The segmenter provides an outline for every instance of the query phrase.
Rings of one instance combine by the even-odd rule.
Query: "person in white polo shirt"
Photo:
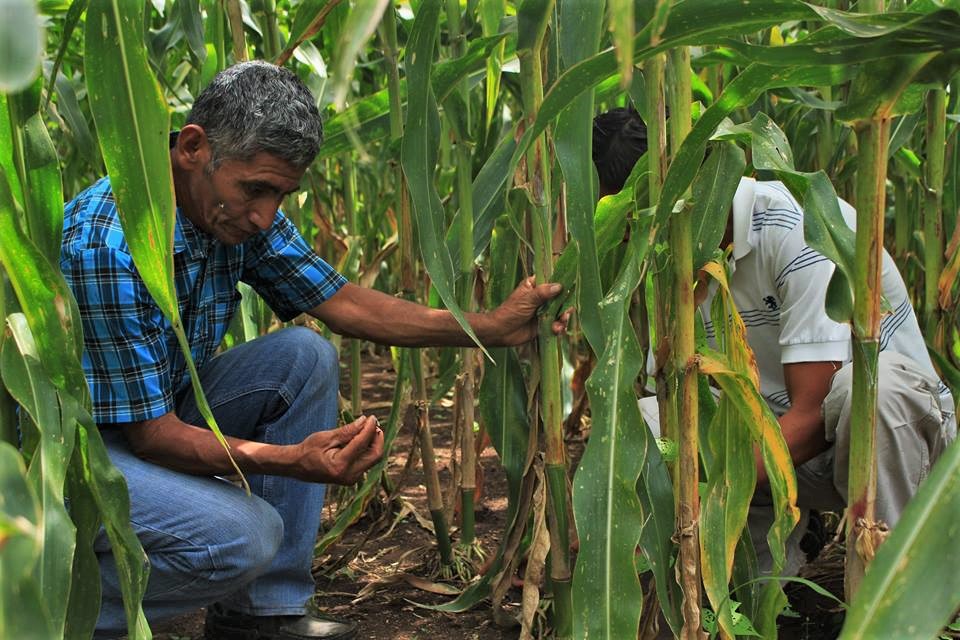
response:
[[[806,509],[842,510],[847,492],[851,406],[852,360],[850,326],[832,321],[825,312],[825,292],[835,265],[804,242],[803,209],[782,183],[760,181],[744,177],[736,192],[722,247],[733,245],[730,263],[732,296],[746,326],[748,343],[754,351],[759,372],[761,393],[777,417],[797,471],[799,507]],[[880,339],[877,445],[878,469],[876,516],[891,528],[941,452],[956,435],[953,399],[932,365],[902,278],[889,254],[883,253],[882,293],[892,310],[882,321]],[[600,178],[601,196],[619,191],[637,159],[646,151],[646,128],[636,110],[618,109],[599,115],[594,122],[593,158]],[[765,553],[764,537],[772,515],[767,488],[759,485],[751,510],[750,529],[762,560]],[[643,416],[654,433],[660,432],[656,398],[640,399]],[[714,337],[709,311],[714,292],[710,289],[700,307],[709,339]],[[855,208],[840,199],[840,208],[849,226],[854,227]],[[795,571],[800,565],[799,549],[794,548],[786,571]]]

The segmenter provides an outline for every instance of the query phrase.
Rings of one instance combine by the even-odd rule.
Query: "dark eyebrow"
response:
[[[263,191],[270,191],[276,193],[281,193],[284,197],[300,190],[301,187],[299,183],[292,189],[285,191],[283,191],[273,183],[262,180],[253,180],[251,181],[244,181],[241,183],[244,189],[250,191],[257,189]]]

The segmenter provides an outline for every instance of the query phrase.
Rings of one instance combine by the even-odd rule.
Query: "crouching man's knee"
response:
[[[947,443],[946,423],[940,404],[939,381],[909,357],[893,352],[882,352],[879,359],[878,375],[876,444],[878,477],[877,496],[877,517],[892,526]],[[827,438],[836,441],[836,467],[834,473],[838,490],[845,496],[852,415],[852,366],[848,365],[835,374],[830,393],[822,404]]]

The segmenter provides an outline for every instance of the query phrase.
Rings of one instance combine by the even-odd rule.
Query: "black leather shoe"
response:
[[[254,616],[224,609],[216,604],[210,606],[207,610],[204,636],[206,640],[353,640],[357,637],[358,624],[352,621],[325,616],[315,613],[309,613],[297,616]]]

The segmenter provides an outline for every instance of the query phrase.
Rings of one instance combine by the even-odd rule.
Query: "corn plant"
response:
[[[853,328],[856,401],[848,517],[848,618],[843,638],[934,637],[960,603],[957,566],[938,551],[956,543],[958,446],[949,448],[885,542],[874,519],[876,363],[882,306],[877,282],[880,250],[886,240],[906,277],[944,382],[960,393],[957,274],[960,270],[957,42],[960,6],[956,1],[860,2],[778,0],[559,0],[391,3],[386,0],[223,1],[39,4],[48,15],[47,56],[35,29],[38,4],[20,0],[12,20],[0,20],[0,42],[17,45],[0,62],[0,263],[0,309],[5,325],[0,352],[0,637],[89,637],[99,596],[92,542],[102,519],[123,566],[131,637],[149,637],[138,603],[146,581],[143,555],[127,524],[126,488],[110,466],[89,413],[75,305],[57,268],[62,203],[106,170],[113,180],[128,241],[151,292],[177,328],[171,258],[173,202],[165,135],[183,122],[194,97],[216,72],[242,59],[261,58],[289,66],[308,84],[327,113],[326,143],[304,179],[305,191],[283,207],[321,254],[363,283],[451,310],[467,332],[482,288],[487,305],[499,304],[522,278],[561,282],[567,292],[544,310],[534,346],[444,352],[437,381],[427,378],[429,351],[407,350],[396,359],[398,381],[384,440],[389,450],[412,402],[441,563],[455,563],[427,418],[431,399],[456,387],[462,543],[472,545],[474,422],[490,435],[508,480],[508,523],[487,573],[439,610],[461,611],[489,597],[496,620],[509,623],[502,605],[512,576],[527,559],[520,635],[589,638],[649,637],[657,609],[676,637],[703,638],[703,608],[713,610],[721,637],[737,636],[736,606],[763,637],[773,637],[785,599],[779,582],[758,576],[745,522],[756,481],[753,447],[760,451],[777,515],[767,537],[777,574],[785,565],[785,543],[798,518],[794,470],[775,418],[762,397],[721,254],[716,251],[739,177],[750,172],[781,180],[805,208],[806,242],[838,265],[825,302],[831,317]],[[644,114],[650,147],[621,192],[598,201],[590,150],[590,120],[598,110],[630,104]],[[575,471],[563,441],[562,358],[587,354],[597,363],[587,383],[591,437]],[[387,458],[342,499],[337,520],[317,542],[323,552],[376,500]],[[659,444],[641,420],[636,383],[647,357],[653,357],[663,437]],[[713,346],[698,336],[693,294],[698,270],[716,287]],[[275,325],[263,302],[247,291],[231,341],[249,340]],[[631,305],[644,285],[651,289],[652,335],[637,334]],[[552,319],[572,303],[584,341],[551,335]],[[854,200],[859,216],[856,234],[842,222],[836,194]],[[351,356],[352,389],[359,394],[359,358]],[[657,446],[679,448],[676,461]],[[537,623],[544,602],[550,619]]]

